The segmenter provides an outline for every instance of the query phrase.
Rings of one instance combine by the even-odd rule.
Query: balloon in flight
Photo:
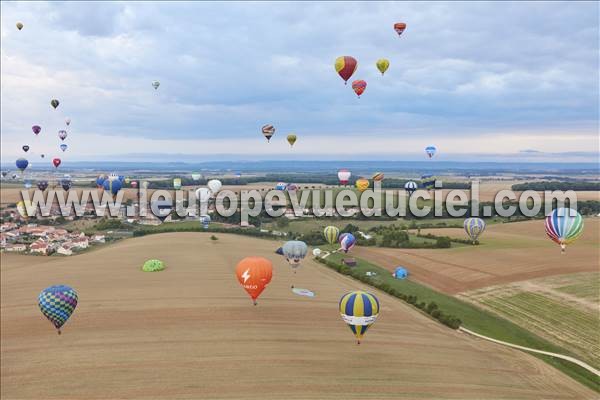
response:
[[[50,103],[53,108],[55,109],[59,106],[60,102],[56,99],[52,99]]]
[[[425,149],[425,151],[429,158],[432,158],[437,152],[437,148],[434,146],[427,146]]]
[[[382,59],[377,60],[376,64],[377,68],[381,73],[383,76],[389,67],[390,63],[389,60],[385,59],[382,58]]]
[[[290,134],[288,135],[287,136],[287,140],[291,147],[292,146],[293,146],[297,140],[297,136],[294,134]]]
[[[359,98],[364,92],[367,86],[367,85],[366,81],[362,80],[356,80],[352,82],[352,88]]]
[[[282,248],[284,256],[294,271],[299,267],[301,262],[305,257],[308,251],[308,248],[305,242],[296,240],[285,242]]]
[[[407,181],[404,186],[405,190],[409,195],[410,196],[417,190],[418,186],[418,185],[416,182],[412,181]]]
[[[71,187],[72,186],[72,182],[70,178],[63,178],[61,181],[61,185],[63,189],[63,190],[68,191]]]
[[[63,141],[65,140],[68,135],[67,131],[65,130],[59,130],[58,133],[59,138]]]
[[[266,139],[270,142],[270,138],[274,135],[275,131],[275,129],[273,125],[269,124],[262,126],[261,130]]]
[[[34,208],[33,207],[33,203],[29,200],[21,200],[23,201],[19,201],[16,205],[17,210],[20,215],[21,216],[26,219],[30,216],[34,216],[35,212],[35,211],[30,215],[28,211],[28,209]]]
[[[181,179],[179,178],[174,178],[173,181],[173,186],[175,190],[180,190],[182,185],[181,183]]]
[[[19,31],[22,30],[22,29],[24,26],[22,22],[18,22],[17,21],[16,26]]]
[[[275,187],[275,190],[285,191],[287,187],[287,184],[284,182],[278,182]]]
[[[464,228],[467,234],[470,238],[474,245],[479,237],[484,231],[486,226],[485,221],[479,218],[472,217],[465,219],[464,224]]]
[[[254,305],[257,305],[257,299],[272,279],[273,267],[271,261],[262,257],[246,257],[237,264],[236,271],[237,278],[240,284],[252,298]]]
[[[344,81],[346,85],[347,82],[354,73],[357,67],[357,63],[356,59],[350,56],[339,56],[335,61],[334,66],[336,71]]]
[[[154,80],[153,82],[152,80],[152,85],[155,90],[157,90],[160,85],[160,82],[156,80]]]
[[[338,178],[341,185],[347,185],[351,176],[351,172],[349,170],[345,169],[342,169],[338,171]]]
[[[318,257],[320,256],[322,252],[321,249],[317,248],[316,248],[314,249],[313,249],[312,253],[314,257]]]
[[[363,178],[359,178],[355,183],[357,189],[361,192],[363,192],[368,189],[370,184],[368,180]]]
[[[339,311],[342,319],[349,327],[357,339],[358,344],[367,330],[376,320],[378,316],[380,307],[378,299],[372,294],[362,291],[354,291],[343,295],[339,303]]]
[[[406,24],[402,22],[399,22],[394,24],[394,29],[400,37],[406,28]]]
[[[372,176],[372,180],[375,181],[382,181],[384,178],[384,173],[380,172],[377,172]]]
[[[116,179],[105,179],[103,183],[103,188],[108,191],[114,196],[117,195],[117,194],[122,187],[122,183],[120,180]]]
[[[341,250],[345,252],[346,253],[351,250],[354,246],[356,242],[356,239],[354,235],[350,233],[344,233],[339,236],[339,241],[341,248]]]
[[[23,145],[22,148],[24,152],[29,152],[27,151],[31,148],[27,145]]]
[[[564,254],[566,250],[566,246],[574,241],[583,233],[584,223],[582,216],[577,211],[570,208],[557,208],[548,215],[545,220],[545,230],[548,237],[556,243],[560,245],[562,254]]]
[[[33,125],[32,128],[33,133],[36,135],[38,135],[41,131],[41,127],[38,125]]]
[[[191,175],[192,179],[196,181],[202,178],[202,175],[199,173],[192,173]]]
[[[61,159],[59,158],[54,158],[52,161],[53,164],[55,168],[58,168],[59,167],[61,163]]]
[[[209,215],[201,215],[199,220],[203,228],[204,229],[208,229],[209,225],[210,225],[211,219]]]
[[[65,152],[68,147],[67,145],[63,143],[64,144],[62,144],[59,146],[62,151]]]
[[[339,234],[339,228],[338,228],[334,226],[328,226],[324,228],[323,234],[326,240],[329,244],[333,244],[337,243]]]
[[[211,192],[215,195],[221,190],[222,186],[222,184],[220,180],[214,179],[209,181],[208,181],[207,185]]]
[[[37,186],[39,190],[44,191],[48,188],[48,181],[46,180],[41,180],[37,182]]]
[[[17,168],[18,169],[22,172],[28,167],[29,163],[27,159],[23,158],[20,158],[16,160],[15,164]]]
[[[68,286],[64,285],[55,285],[42,290],[38,297],[38,305],[43,315],[55,326],[58,334],[61,334],[61,328],[67,321],[75,309],[78,303],[78,296],[75,290]]]
[[[102,188],[104,183],[107,178],[105,175],[99,175],[96,179],[96,181],[95,182],[98,188]]]

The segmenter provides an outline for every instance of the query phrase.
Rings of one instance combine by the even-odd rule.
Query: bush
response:
[[[211,235],[210,240],[215,241],[219,240],[218,239],[215,235]]]

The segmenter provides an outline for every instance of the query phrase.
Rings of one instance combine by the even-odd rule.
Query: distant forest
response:
[[[552,191],[556,190],[565,191],[569,190],[578,191],[600,191],[600,182],[580,181],[571,181],[567,182],[561,181],[541,181],[539,182],[528,182],[516,184],[511,187],[513,191],[523,191],[528,190],[543,191],[548,190]]]

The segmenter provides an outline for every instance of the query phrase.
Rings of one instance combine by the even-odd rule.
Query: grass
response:
[[[526,329],[516,324],[474,305],[444,294],[410,280],[396,280],[388,270],[361,259],[357,259],[356,271],[363,274],[369,271],[377,272],[377,276],[372,278],[373,286],[387,284],[403,294],[417,296],[419,302],[435,302],[444,313],[453,315],[461,319],[464,327],[486,336],[499,340],[527,347],[581,358],[575,354],[538,336]],[[551,364],[574,379],[600,393],[600,383],[595,375],[569,362],[547,356],[533,355]],[[333,253],[327,259],[340,262],[344,255],[337,253]]]

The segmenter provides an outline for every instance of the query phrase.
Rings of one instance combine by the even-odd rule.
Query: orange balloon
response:
[[[260,295],[271,280],[273,268],[271,261],[261,257],[247,257],[239,262],[236,268],[236,274],[239,282],[252,299],[255,305],[257,304],[256,300]]]

